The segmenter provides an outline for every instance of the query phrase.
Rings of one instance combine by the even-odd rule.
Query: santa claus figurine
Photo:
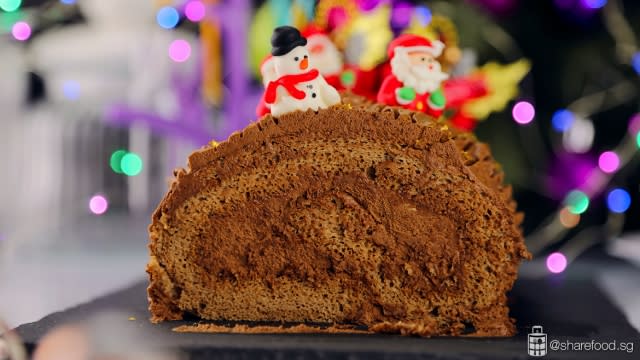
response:
[[[404,34],[393,40],[388,46],[388,56],[390,60],[391,72],[384,80],[377,96],[377,101],[384,104],[404,107],[413,110],[424,112],[435,117],[439,117],[445,108],[446,102],[441,86],[441,82],[448,78],[448,74],[443,72],[439,63],[436,59],[442,52],[444,45],[441,41],[432,41],[416,35]]]
[[[272,51],[271,51],[274,70],[276,79],[268,83],[264,98],[265,102],[270,109],[271,114],[276,117],[280,115],[298,110],[304,111],[309,109],[316,110],[320,108],[326,108],[342,102],[338,91],[327,82],[317,69],[313,67],[309,49],[307,47],[307,41],[296,28],[289,26],[283,26],[275,29],[271,39]]]
[[[307,47],[313,60],[313,64],[330,85],[340,90],[346,88],[345,84],[341,84],[341,76],[343,68],[343,62],[341,54],[326,32],[314,24],[311,24],[303,29],[302,34],[307,40]]]

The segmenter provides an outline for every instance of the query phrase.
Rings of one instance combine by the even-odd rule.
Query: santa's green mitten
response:
[[[441,88],[437,90],[430,94],[429,101],[429,105],[433,108],[437,109],[441,109],[445,107],[446,101],[445,97]]]
[[[416,93],[414,89],[406,86],[401,88],[397,89],[396,94],[398,102],[398,103],[403,104],[408,104],[412,102],[416,97]]]

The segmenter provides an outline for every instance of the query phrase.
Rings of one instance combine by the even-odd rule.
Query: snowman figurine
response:
[[[329,107],[342,102],[337,90],[329,84],[312,64],[307,47],[307,41],[296,28],[289,26],[283,26],[275,29],[271,38],[272,49],[271,53],[276,80],[270,81],[267,87],[264,98],[270,109],[272,115],[276,117],[280,115],[298,110],[305,111],[309,109],[316,110]]]

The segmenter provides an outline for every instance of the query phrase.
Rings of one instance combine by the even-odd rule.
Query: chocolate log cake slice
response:
[[[478,142],[472,135],[453,132],[442,123],[420,113],[368,103],[356,97],[346,97],[341,105],[318,111],[296,112],[274,118],[268,115],[221,143],[204,148],[190,155],[187,169],[178,169],[169,191],[153,215],[150,227],[149,297],[152,321],[177,320],[187,313],[211,320],[344,324],[362,325],[371,331],[421,335],[446,335],[509,336],[515,333],[513,319],[509,318],[506,294],[514,283],[520,261],[529,257],[519,227],[522,217],[517,211],[508,186],[503,185],[503,175],[486,145]]]

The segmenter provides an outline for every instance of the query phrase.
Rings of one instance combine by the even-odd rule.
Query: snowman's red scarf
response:
[[[310,81],[314,79],[319,75],[319,71],[317,69],[313,69],[305,73],[289,75],[285,75],[274,81],[270,82],[266,90],[265,97],[265,102],[272,105],[276,100],[276,91],[279,86],[283,86],[291,96],[299,100],[303,99],[305,96],[305,92],[298,89],[294,86],[300,83]]]

